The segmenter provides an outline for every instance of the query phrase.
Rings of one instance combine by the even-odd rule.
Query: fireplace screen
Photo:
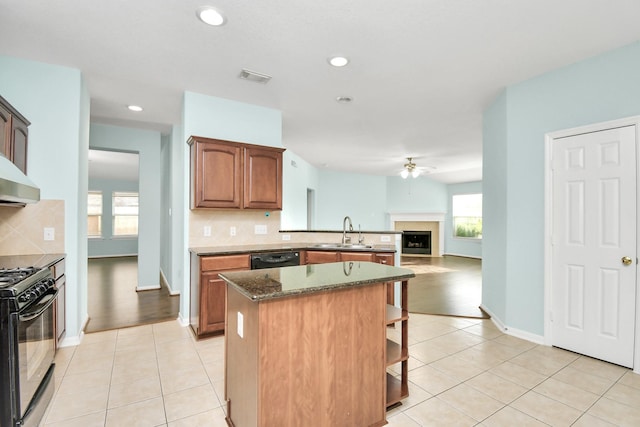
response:
[[[424,254],[429,255],[432,253],[431,246],[431,231],[403,231],[402,242],[402,254]]]

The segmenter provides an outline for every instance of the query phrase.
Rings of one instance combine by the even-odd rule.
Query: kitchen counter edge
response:
[[[292,243],[287,244],[244,245],[213,247],[195,247],[189,248],[190,252],[198,256],[219,255],[229,255],[234,254],[276,252],[288,252],[308,250],[319,251],[379,252],[396,252],[395,246],[391,245],[373,245],[369,248],[348,248],[326,247],[316,247],[317,243]]]
[[[294,275],[290,278],[280,274],[283,269],[291,271],[295,269],[302,271],[310,266],[305,265],[258,270],[219,273],[219,277],[250,300],[255,302],[343,289],[379,283],[402,281],[415,277],[415,273],[411,270],[405,268],[385,265],[369,262],[335,262],[337,263],[317,264],[312,266],[317,269],[327,271],[318,271],[323,277],[327,277],[326,281],[320,283],[312,282],[308,283]],[[365,269],[363,277],[353,278],[336,278],[336,272],[340,273],[344,271],[345,264],[357,264]]]

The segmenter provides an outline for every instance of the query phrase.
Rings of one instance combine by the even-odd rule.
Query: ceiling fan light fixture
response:
[[[226,19],[223,14],[212,6],[203,6],[198,8],[196,12],[197,17],[203,22],[209,25],[214,26],[221,26],[226,23]]]
[[[417,178],[421,173],[422,172],[418,169],[416,164],[412,162],[412,158],[407,158],[408,162],[404,164],[404,169],[400,172],[401,178],[406,179],[410,174],[413,178]]]

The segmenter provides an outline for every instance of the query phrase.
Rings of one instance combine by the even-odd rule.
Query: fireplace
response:
[[[431,245],[431,231],[410,231],[404,230],[402,237],[402,254],[415,254],[430,255],[432,254]]]

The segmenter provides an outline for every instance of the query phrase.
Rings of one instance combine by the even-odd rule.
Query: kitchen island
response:
[[[408,279],[415,276],[411,270],[369,262],[354,261],[224,273],[219,275],[227,284],[227,320],[225,374],[225,397],[227,404],[227,423],[234,427],[277,426],[380,426],[386,424],[386,409],[390,401],[389,395],[406,396],[407,334],[406,289]],[[386,282],[401,281],[404,295],[402,309],[387,305]],[[387,325],[402,321],[402,344],[388,342],[386,335]],[[404,382],[385,373],[391,362],[402,362]],[[401,382],[400,390],[393,390]]]

